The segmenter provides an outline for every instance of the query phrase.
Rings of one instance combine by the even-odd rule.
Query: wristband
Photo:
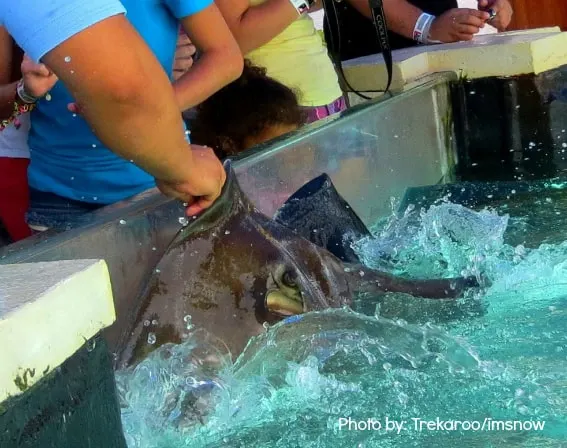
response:
[[[33,104],[37,102],[39,98],[31,95],[26,92],[23,80],[21,79],[17,84],[17,94],[21,101],[27,104]]]
[[[426,13],[422,13],[416,22],[413,33],[413,40],[423,44],[426,43],[432,43],[429,39],[429,32],[432,24],[436,17],[432,15]]]
[[[289,0],[293,7],[295,8],[299,15],[301,15],[307,12],[315,2],[315,0]]]

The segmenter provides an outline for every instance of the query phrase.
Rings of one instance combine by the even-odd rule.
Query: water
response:
[[[444,201],[428,208],[390,217],[373,228],[374,237],[359,241],[355,247],[367,265],[409,276],[476,275],[483,287],[457,302],[463,313],[456,314],[439,303],[391,293],[383,297],[376,315],[362,315],[346,309],[307,314],[278,324],[252,340],[235,364],[223,343],[201,330],[194,330],[186,344],[159,348],[134,370],[117,373],[123,407],[123,420],[130,447],[319,447],[567,447],[567,244],[563,229],[565,194],[558,193],[549,200],[520,197],[496,204],[493,210],[473,210]],[[437,419],[451,422],[441,430],[422,422]],[[501,430],[500,423],[505,420],[517,430]],[[532,423],[544,424],[543,430],[533,430]],[[373,417],[373,429],[363,429]],[[534,236],[534,225],[544,226]]]

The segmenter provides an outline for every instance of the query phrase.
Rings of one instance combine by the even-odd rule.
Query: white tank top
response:
[[[0,131],[0,157],[21,158],[30,158],[30,153],[28,143],[28,136],[30,128],[30,114],[28,113],[19,116],[20,127],[17,130],[13,124],[2,131]]]

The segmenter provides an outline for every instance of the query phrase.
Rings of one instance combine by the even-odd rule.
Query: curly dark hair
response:
[[[229,84],[200,104],[195,110],[196,114],[190,125],[192,142],[211,147],[220,159],[243,152],[246,139],[256,137],[269,127],[276,125],[295,125],[300,126],[305,123],[306,116],[299,105],[295,93],[289,88],[267,75],[265,68],[256,66],[246,59],[244,69],[241,77]]]

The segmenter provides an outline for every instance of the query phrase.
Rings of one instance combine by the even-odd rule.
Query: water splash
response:
[[[488,280],[479,299],[486,307],[480,315],[455,319],[454,314],[437,324],[386,319],[381,306],[373,317],[344,309],[310,313],[285,319],[251,340],[235,364],[223,343],[207,333],[188,326],[189,336],[185,344],[162,346],[134,369],[117,374],[123,409],[123,421],[130,448],[179,447],[290,447],[327,448],[341,446],[372,447],[470,446],[560,446],[567,438],[567,252],[567,244],[544,244],[537,248],[510,245],[505,242],[509,218],[487,210],[476,212],[447,202],[419,211],[409,210],[405,215],[392,217],[375,229],[374,236],[354,245],[368,266],[416,277],[432,277],[473,273]],[[418,431],[410,425],[413,418],[428,419],[545,421],[545,430],[538,432]],[[340,430],[339,418],[361,419],[374,418],[408,422],[403,433]],[[409,297],[390,293],[387,300],[404,304]]]

